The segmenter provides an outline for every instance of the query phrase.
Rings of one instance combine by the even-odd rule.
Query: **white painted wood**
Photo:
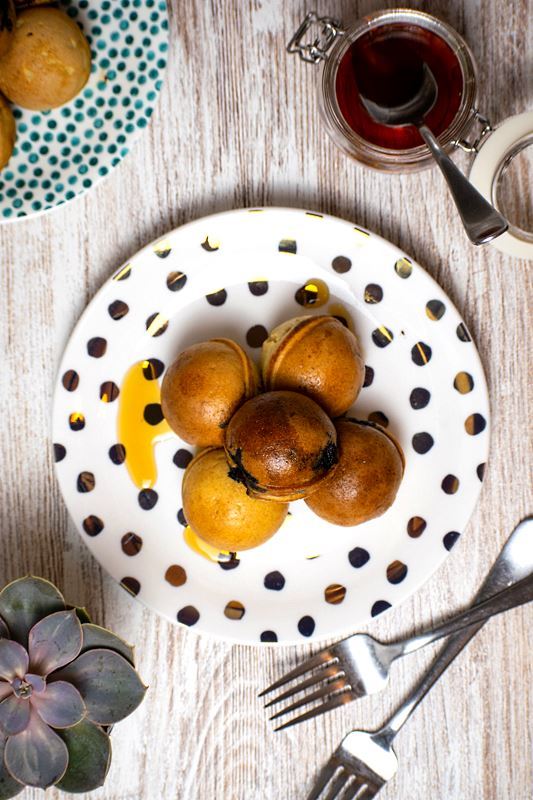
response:
[[[56,486],[50,454],[50,405],[56,366],[67,338],[84,306],[114,269],[142,245],[181,223],[214,211],[249,205],[276,204],[317,209],[355,220],[398,244],[425,266],[457,303],[477,341],[487,371],[493,406],[492,454],[481,499],[470,525],[443,568],[414,597],[369,626],[384,639],[411,632],[468,603],[515,522],[532,509],[527,423],[531,396],[531,264],[468,245],[440,176],[434,170],[411,176],[384,176],[362,169],[341,155],[324,135],[318,120],[315,71],[285,54],[284,45],[307,9],[306,2],[273,0],[172,0],[172,52],[167,78],[152,125],[122,165],[89,195],[40,219],[0,227],[0,328],[2,403],[1,436],[0,582],[31,572],[54,579],[72,601],[89,606],[95,618],[138,645],[139,668],[150,689],[145,704],[113,732],[114,760],[106,787],[94,793],[95,800],[303,800],[318,768],[350,727],[377,727],[427,663],[430,653],[417,654],[394,667],[390,690],[289,732],[273,735],[255,694],[307,649],[275,651],[225,645],[169,625],[139,605],[102,573],[70,523]],[[385,800],[529,800],[533,795],[531,731],[531,610],[526,607],[493,620],[443,678],[396,740],[401,772],[380,796]],[[532,5],[528,0],[410,2],[441,15],[464,33],[480,63],[481,109],[495,121],[527,109],[533,88],[530,66]],[[348,20],[390,2],[322,0],[319,10]],[[38,800],[42,793],[27,790],[22,800]]]

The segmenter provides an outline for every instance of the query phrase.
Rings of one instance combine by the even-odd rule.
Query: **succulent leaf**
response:
[[[0,703],[0,727],[5,735],[8,736],[19,734],[27,728],[30,720],[30,703],[26,700],[16,697],[13,693],[7,698]]]
[[[115,651],[125,657],[134,667],[134,654],[133,647],[116,635],[110,631],[97,625],[91,624],[82,624],[83,640],[81,653],[97,648],[103,648]]]
[[[12,688],[10,683],[5,682],[1,681],[0,684],[0,703],[6,698],[12,694]]]
[[[11,681],[16,677],[22,678],[28,670],[28,655],[26,649],[16,642],[6,639],[0,639],[0,679],[7,681]]]
[[[23,786],[10,775],[4,764],[4,750],[7,737],[0,732],[0,800],[8,800],[18,794],[22,791]]]
[[[29,631],[39,620],[52,613],[65,609],[65,601],[58,589],[53,584],[43,579],[30,576],[16,580],[4,587],[0,594],[0,615],[7,625],[13,639],[26,646]]]
[[[83,719],[86,713],[85,705],[78,690],[71,684],[63,681],[58,681],[48,685],[42,694],[32,694],[32,705],[45,723],[55,728],[67,728],[75,725]]]
[[[25,676],[26,682],[30,683],[33,689],[33,691],[38,693],[43,692],[46,688],[46,682],[41,676],[28,673]]]
[[[64,666],[74,660],[80,651],[82,643],[82,632],[81,625],[74,610],[66,611],[57,612],[48,616],[33,626],[29,633],[28,646],[32,671],[38,674],[46,676],[51,672]]]
[[[2,618],[0,616],[0,639],[5,638],[9,639],[10,637],[8,628],[6,624]],[[0,800],[1,800],[1,794],[0,796]]]
[[[85,607],[76,607],[68,606],[69,609],[74,608],[79,619],[81,624],[91,623],[91,619],[87,610]]]
[[[93,649],[82,654],[68,666],[51,676],[51,680],[66,680],[76,686],[85,702],[89,719],[101,725],[109,725],[119,721],[129,715],[142,701],[147,688],[142,683],[137,673],[125,658],[113,651],[102,649]]]
[[[56,787],[64,791],[76,793],[88,792],[103,785],[111,762],[111,746],[110,739],[99,726],[86,719],[73,727],[59,732],[59,734],[66,744],[69,754],[69,762],[67,771]]]
[[[49,726],[44,723],[36,712],[32,711],[30,721],[26,729],[17,735],[9,737],[5,746],[4,761],[7,768],[12,777],[24,784],[45,789],[58,781],[65,773],[68,763],[68,751],[64,742]]]

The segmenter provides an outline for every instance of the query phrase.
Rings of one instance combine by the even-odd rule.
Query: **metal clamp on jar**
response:
[[[435,136],[442,150],[449,153],[458,147],[476,154],[470,171],[470,181],[482,196],[498,210],[509,213],[501,190],[514,158],[533,142],[533,113],[522,114],[507,120],[494,130],[489,120],[477,110],[477,73],[474,58],[466,42],[450,25],[426,13],[410,9],[397,9],[371,13],[345,29],[338,20],[309,13],[286,47],[290,53],[298,53],[303,60],[320,66],[319,100],[320,112],[328,133],[340,149],[357,161],[376,170],[391,172],[407,172],[421,170],[433,164],[433,157],[415,125],[380,124],[368,109],[366,85],[383,105],[404,108],[401,104],[408,100],[420,73],[420,64],[426,65],[436,86],[435,101],[424,116],[424,122]],[[525,231],[520,223],[511,222],[506,233],[499,233],[493,244],[502,251],[522,257],[533,258],[533,234]]]

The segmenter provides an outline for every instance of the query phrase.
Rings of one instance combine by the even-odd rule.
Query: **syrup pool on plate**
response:
[[[125,448],[125,464],[131,479],[137,488],[142,489],[152,488],[157,481],[157,469],[154,449],[157,442],[174,435],[163,416],[160,401],[160,389],[157,377],[159,363],[154,360],[146,360],[136,363],[130,367],[126,374],[121,387],[117,425],[118,439]]]
[[[158,442],[175,436],[165,419],[161,410],[159,378],[163,369],[162,363],[154,359],[150,359],[133,364],[126,373],[121,389],[117,425],[118,439],[125,449],[125,464],[132,482],[139,490],[153,488],[157,480],[157,468],[155,456],[155,448]],[[225,564],[228,570],[239,563],[236,554],[217,550],[201,540],[187,524],[184,533],[184,541],[193,551],[208,560]]]
[[[238,554],[227,551],[221,551],[213,547],[201,539],[197,535],[191,527],[187,525],[184,532],[184,540],[188,547],[196,553],[206,559],[223,565],[223,568],[230,569],[238,565],[239,561]]]
[[[328,305],[331,298],[329,287],[326,282],[321,279],[313,278],[309,278],[295,293],[295,299],[297,303],[307,309],[313,309],[322,308],[327,305],[325,312],[330,315],[335,317],[347,327],[352,333],[356,333],[352,317],[350,311],[342,304],[338,302],[333,302]]]

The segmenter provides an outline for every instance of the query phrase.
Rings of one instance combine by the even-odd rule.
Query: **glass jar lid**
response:
[[[484,137],[478,147],[470,172],[469,178],[478,191],[506,216],[509,222],[509,230],[492,242],[493,246],[504,253],[522,258],[533,259],[533,202],[531,198],[531,177],[533,170],[533,112],[526,112],[507,119]]]

